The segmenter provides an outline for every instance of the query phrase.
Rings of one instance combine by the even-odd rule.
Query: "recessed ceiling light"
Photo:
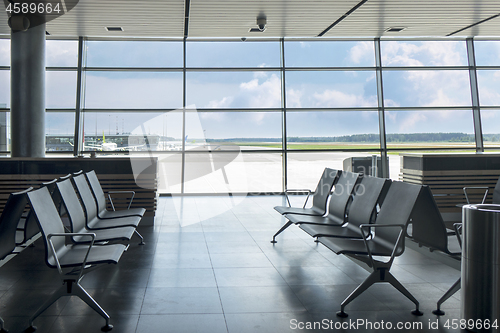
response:
[[[406,29],[406,27],[390,27],[386,29],[385,32],[400,32]]]
[[[122,27],[106,27],[106,30],[110,32],[123,31],[124,31]]]

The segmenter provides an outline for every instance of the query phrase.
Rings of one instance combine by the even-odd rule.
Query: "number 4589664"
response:
[[[6,7],[6,11],[10,14],[51,14],[55,13],[59,14],[61,11],[60,7],[60,3],[51,4],[50,2],[46,3],[24,2],[20,3],[11,3]]]
[[[498,324],[496,319],[492,321],[488,319],[475,319],[477,320],[471,319],[448,319],[443,326],[448,329],[471,329],[469,330],[478,329],[498,329]]]

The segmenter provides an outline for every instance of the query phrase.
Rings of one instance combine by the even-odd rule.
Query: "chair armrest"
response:
[[[291,206],[291,204],[288,195],[288,193],[295,192],[307,192],[307,196],[303,206],[302,208],[305,208],[306,205],[310,195],[312,192],[311,190],[307,189],[288,189],[284,191],[286,198],[290,208]]]
[[[460,248],[462,248],[462,223],[454,223],[453,225],[457,239],[459,243]]]
[[[405,225],[401,224],[363,224],[359,225],[362,236],[371,262],[373,266],[371,267],[375,267],[375,263],[371,252],[368,245],[368,236],[363,229],[372,228],[382,228],[397,227],[402,229],[399,234],[396,242],[393,247],[389,261],[385,264],[391,265],[395,257],[396,251],[400,243],[403,239],[402,236],[404,232]]]
[[[60,237],[75,236],[90,237],[91,239],[91,243],[90,241],[89,246],[81,266],[79,277],[78,280],[83,275],[83,271],[86,265],[87,260],[90,250],[93,246],[96,235],[95,233],[54,233],[48,235],[47,238],[50,248],[54,256],[58,270],[61,275],[63,274],[61,265],[52,241],[53,236],[54,237]]]
[[[467,203],[467,204],[471,204],[470,203],[467,193],[467,190],[472,189],[485,189],[485,193],[481,202],[481,204],[485,204],[484,203],[487,197],[489,189],[488,187],[483,187],[479,186],[481,187],[464,187],[463,190]]]
[[[115,209],[111,195],[111,194],[115,194],[130,193],[132,194],[128,205],[127,209],[130,209],[132,203],[135,196],[135,191],[108,191],[108,198],[110,201],[113,211],[117,210]]]

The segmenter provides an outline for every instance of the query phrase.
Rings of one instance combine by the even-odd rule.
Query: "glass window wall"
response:
[[[172,193],[280,192],[286,165],[288,187],[314,187],[324,167],[343,168],[345,158],[380,155],[379,111],[385,113],[386,135],[391,178],[396,178],[399,171],[399,151],[427,151],[446,152],[475,150],[475,137],[472,115],[471,90],[465,40],[443,41],[381,40],[381,54],[384,108],[379,108],[378,99],[382,92],[376,89],[375,40],[354,41],[302,40],[270,41],[186,41],[186,55],[182,40],[157,41],[147,40],[129,41],[85,40],[84,44],[83,101],[82,120],[85,134],[85,150],[95,150],[106,142],[117,146],[115,153],[144,154],[142,147],[148,146],[152,153],[160,158],[161,187]],[[47,40],[46,109],[47,152],[71,148],[75,117],[71,111],[76,106],[78,44],[77,40]],[[500,41],[474,41],[484,142],[487,150],[499,149],[500,131],[496,125],[500,112]],[[8,134],[10,103],[10,43],[8,39],[0,39],[0,107],[4,109]],[[282,147],[282,133],[286,133],[287,147]],[[284,89],[286,105],[282,99]]]

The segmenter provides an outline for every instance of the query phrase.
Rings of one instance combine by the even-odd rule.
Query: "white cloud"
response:
[[[263,72],[258,72],[254,74],[254,78],[247,82],[242,82],[233,96],[226,96],[220,99],[212,100],[208,103],[207,107],[212,108],[228,108],[235,107],[258,108],[276,108],[281,106],[281,82],[279,77],[275,74],[273,74],[269,77],[267,73]]]
[[[47,41],[46,50],[46,60],[47,66],[77,66],[78,52],[77,41]]]
[[[301,100],[303,95],[303,91],[302,90],[288,89],[286,95],[286,102],[288,107],[293,108],[301,108],[302,106]]]
[[[367,99],[360,95],[352,94],[348,94],[340,91],[334,90],[326,90],[321,93],[314,93],[313,96],[315,100],[315,107],[354,107],[371,106],[376,105],[376,96],[371,96]]]
[[[207,107],[210,108],[226,108],[230,107],[234,99],[235,98],[229,97],[224,97],[220,100],[213,100],[208,103]]]
[[[265,119],[266,119],[266,113],[264,112],[255,112],[251,113],[251,119],[258,125],[259,125],[263,124]]]
[[[398,102],[394,101],[391,99],[384,99],[384,106],[387,107],[398,107],[401,105]]]
[[[463,42],[438,42],[429,41],[425,42],[418,42],[414,43],[404,42],[384,42],[382,58],[384,66],[421,66],[425,65],[436,66],[449,66],[464,65],[466,53]]]
[[[310,48],[310,44],[305,42],[299,42],[300,47],[303,48]]]
[[[182,78],[179,80],[168,78],[162,79],[147,77],[141,77],[127,78],[121,77],[113,78],[91,75],[87,74],[86,97],[86,103],[85,107],[92,108],[152,108],[174,108],[182,106]]]
[[[10,65],[10,40],[6,39],[0,39],[0,64],[5,65]]]
[[[451,70],[437,71],[427,70],[419,71],[406,71],[399,74],[401,78],[391,79],[398,77],[390,76],[384,83],[385,87],[384,94],[398,100],[400,104],[408,106],[456,106],[471,105],[469,76],[467,71],[457,71]]]
[[[358,42],[355,46],[350,49],[349,54],[350,56],[348,60],[356,64],[360,63],[362,59],[366,58],[373,59],[374,55],[373,42],[363,41],[365,42]]]
[[[404,120],[399,123],[398,130],[399,133],[409,133],[416,132],[415,129],[418,125],[420,123],[424,123],[427,121],[427,117],[426,113],[420,112],[412,112],[409,114],[405,114],[405,116]]]
[[[446,93],[443,88],[438,88],[434,93],[430,102],[424,105],[425,106],[430,107],[435,106],[439,106],[456,105],[456,100],[453,99],[453,97]]]

